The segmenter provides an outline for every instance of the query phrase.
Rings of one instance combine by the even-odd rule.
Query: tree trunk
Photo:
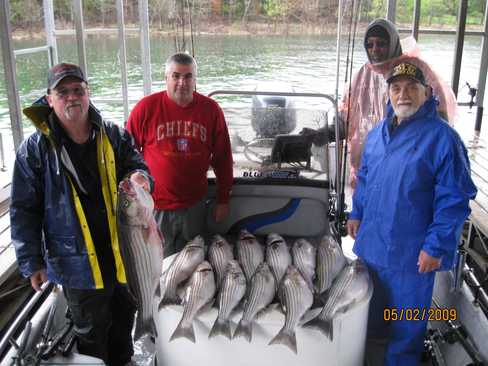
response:
[[[222,6],[223,1],[221,0],[211,0],[211,3],[212,15],[220,17],[222,16]]]

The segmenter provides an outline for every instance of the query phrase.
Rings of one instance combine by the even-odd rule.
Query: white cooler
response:
[[[258,366],[262,365],[285,366],[334,366],[363,366],[364,358],[368,312],[372,291],[371,285],[367,296],[363,301],[356,304],[345,313],[335,316],[333,328],[334,338],[331,342],[325,335],[314,329],[297,327],[296,333],[298,355],[284,345],[268,345],[271,339],[277,334],[284,324],[284,315],[276,309],[271,310],[254,322],[251,343],[241,337],[230,340],[223,336],[219,336],[209,339],[208,335],[213,325],[218,313],[217,309],[213,308],[199,315],[193,324],[195,332],[196,344],[185,338],[179,338],[169,342],[170,337],[176,328],[182,316],[183,306],[166,306],[158,312],[155,303],[155,319],[158,335],[156,342],[156,354],[158,366],[245,366]],[[233,323],[232,329],[233,333],[242,315],[242,311],[237,313],[232,317]],[[171,256],[164,261],[163,267],[167,267],[172,260]]]

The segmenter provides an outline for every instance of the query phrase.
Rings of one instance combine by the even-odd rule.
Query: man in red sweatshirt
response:
[[[213,213],[215,221],[220,221],[226,217],[229,211],[230,192],[233,180],[232,164],[232,156],[228,131],[222,110],[215,101],[195,91],[197,65],[193,57],[184,53],[176,53],[166,60],[165,74],[167,90],[152,94],[139,101],[130,114],[126,127],[140,149],[155,181],[153,195],[156,211],[156,219],[165,238],[165,256],[178,251],[195,236],[203,232],[205,220],[205,198],[207,190],[207,171],[211,165],[215,173],[217,184],[217,195],[215,208]]]

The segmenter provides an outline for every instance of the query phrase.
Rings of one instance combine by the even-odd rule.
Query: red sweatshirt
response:
[[[185,107],[180,107],[168,97],[167,92],[163,91],[147,96],[137,103],[130,115],[126,128],[134,138],[136,144],[141,150],[155,181],[153,196],[156,209],[174,209],[190,207],[203,198],[207,191],[207,172],[210,164],[213,168],[217,179],[217,203],[228,203],[233,179],[232,155],[228,131],[222,110],[215,101],[194,91],[192,103]]]

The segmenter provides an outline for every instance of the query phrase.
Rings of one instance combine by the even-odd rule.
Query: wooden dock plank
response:
[[[485,180],[488,181],[488,160],[485,162],[480,162],[480,160],[470,159],[471,170],[472,174],[473,172],[477,174]]]
[[[470,204],[471,211],[470,218],[475,226],[486,236],[488,236],[488,211],[477,203],[476,201],[471,201]]]

